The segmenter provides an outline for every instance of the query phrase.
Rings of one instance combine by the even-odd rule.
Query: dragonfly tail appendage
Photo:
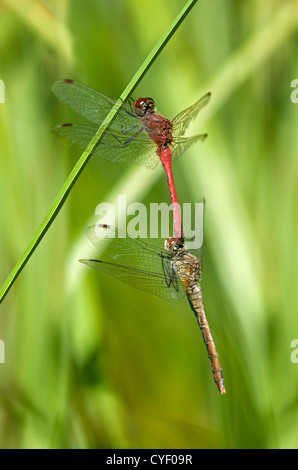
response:
[[[201,288],[198,283],[193,283],[188,286],[187,291],[187,296],[192,309],[193,310],[201,330],[204,342],[206,346],[208,354],[211,364],[214,380],[219,390],[222,395],[226,393],[221,365],[220,364],[219,358],[211,332],[209,326],[205,312]]]

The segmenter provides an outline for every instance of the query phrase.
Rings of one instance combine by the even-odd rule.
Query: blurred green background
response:
[[[161,169],[152,172],[136,167],[127,168],[91,158],[44,239],[1,305],[0,336],[5,345],[5,364],[0,364],[0,448],[286,448],[298,445],[298,364],[291,362],[291,341],[298,338],[298,245],[297,241],[298,157],[298,104],[291,103],[291,81],[298,77],[298,5],[296,1],[218,0],[199,0],[132,95],[154,96],[159,111],[170,118],[197,100],[204,92],[212,91],[212,100],[190,129],[190,134],[208,132],[207,142],[193,146],[173,167],[179,202],[194,202],[205,195],[206,201],[203,289],[207,316],[221,358],[227,394],[221,397],[214,383],[201,334],[186,300],[173,305],[80,265],[77,260],[94,252],[84,233],[88,224],[96,222],[95,209],[100,202],[114,202],[118,194],[126,194],[128,202],[169,202],[167,185]],[[5,103],[0,105],[0,221],[1,285],[33,236],[62,185],[80,155],[80,150],[50,132],[56,123],[73,121],[74,113],[53,95],[50,88],[55,79],[73,78],[117,98],[145,58],[184,5],[184,0],[109,0],[59,0],[30,1],[1,0],[0,5],[0,78],[5,82]]]

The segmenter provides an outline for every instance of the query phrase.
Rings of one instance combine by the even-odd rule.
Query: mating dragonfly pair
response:
[[[192,106],[181,112],[171,121],[156,113],[155,104],[152,98],[140,98],[131,104],[123,103],[115,118],[92,153],[104,159],[125,164],[139,164],[153,170],[160,160],[166,173],[173,209],[174,227],[174,236],[167,239],[163,250],[139,240],[131,238],[108,225],[98,224],[87,228],[87,235],[96,247],[105,252],[112,262],[96,260],[79,260],[84,264],[113,276],[122,281],[171,301],[179,301],[186,294],[191,307],[199,324],[209,357],[215,382],[221,394],[225,393],[224,381],[221,366],[205,313],[201,288],[199,283],[202,265],[202,248],[198,254],[185,250],[181,221],[181,216],[172,171],[172,160],[178,158],[193,142],[206,139],[206,133],[188,138],[183,136],[189,123],[208,102],[210,98],[210,92]],[[67,79],[54,82],[53,90],[57,97],[94,124],[100,125],[114,104],[114,100],[101,93],[75,81]],[[95,135],[97,127],[73,124],[62,124],[54,128],[54,132],[67,137],[84,149]],[[107,244],[106,238],[111,238]]]

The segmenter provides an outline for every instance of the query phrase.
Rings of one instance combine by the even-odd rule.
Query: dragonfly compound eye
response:
[[[171,237],[167,239],[166,238],[164,245],[166,251],[171,255],[173,255],[178,252],[179,249],[183,248],[184,244],[184,242],[183,238],[177,238]]]
[[[155,103],[153,99],[151,98],[146,98],[146,108],[147,112],[154,113],[155,111]]]
[[[148,97],[144,98],[140,98],[134,102],[134,106],[136,115],[140,117],[143,117],[147,115],[147,114],[151,114],[155,112],[155,104],[153,99]]]

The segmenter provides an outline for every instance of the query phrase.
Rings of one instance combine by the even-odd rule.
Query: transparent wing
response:
[[[173,129],[173,133],[179,136],[183,136],[189,124],[197,115],[202,108],[209,102],[212,93],[208,93],[205,95],[195,103],[191,106],[178,114],[172,121]]]
[[[144,166],[148,169],[154,169],[160,161],[156,152],[157,148],[153,141],[144,130],[142,121],[137,118],[131,105],[123,103],[111,124],[93,153],[101,158],[111,161],[128,165],[134,164]],[[103,121],[114,104],[115,100],[83,84],[69,79],[55,81],[52,88],[55,95],[63,102],[67,104],[75,111],[93,123],[100,125]],[[210,99],[210,93],[208,93],[195,104],[178,114],[173,120],[173,133],[178,135],[173,139],[172,150],[176,159],[193,143],[206,137],[206,134],[192,137],[187,139],[182,137],[189,123]],[[97,129],[96,127],[72,124],[63,124],[54,128],[55,133],[69,138],[73,143],[77,143],[81,149],[85,149],[87,145],[95,134]]]
[[[133,286],[139,289],[155,295],[169,301],[174,302],[181,300],[185,294],[182,288],[177,291],[172,287],[166,286],[165,278],[157,273],[142,271],[111,263],[105,262],[98,260],[87,260],[81,259],[80,262],[112,276],[118,280],[120,280],[125,283]]]
[[[88,227],[87,234],[89,238],[95,246],[113,261],[113,263],[96,260],[79,260],[84,264],[111,275],[120,280],[126,283],[170,301],[177,301],[184,297],[185,292],[183,287],[172,267],[171,259],[165,251],[154,246],[137,239],[130,238],[124,233],[110,226],[98,224]]]
[[[206,139],[207,135],[208,134],[202,134],[200,135],[188,137],[176,137],[173,142],[171,149],[173,157],[173,161],[177,160],[182,154],[183,152],[189,148],[192,144],[200,141],[202,142]]]
[[[169,255],[163,249],[147,243],[139,239],[130,237],[124,232],[106,224],[95,224],[87,228],[86,233],[91,242],[102,252],[112,260],[120,264],[123,264],[130,267],[156,271],[157,267],[160,273],[161,271],[161,257],[170,261]]]
[[[143,130],[137,136],[135,130],[125,135],[121,132],[114,130],[107,129],[103,137],[94,149],[93,154],[103,159],[116,163],[128,165],[134,164],[144,166],[148,169],[154,169],[160,162],[159,158],[156,152],[156,147],[153,142]],[[75,124],[62,124],[53,128],[53,132],[58,135],[67,137],[73,143],[77,144],[83,151],[94,136],[97,130],[96,127],[87,126]]]
[[[100,125],[103,121],[117,100],[115,100],[92,88],[70,79],[64,79],[55,82],[52,87],[53,92],[62,102],[67,104],[76,112],[95,124]],[[115,129],[128,128],[132,127],[137,121],[136,116],[134,115],[132,107],[128,104],[123,103],[123,104],[113,123]]]

